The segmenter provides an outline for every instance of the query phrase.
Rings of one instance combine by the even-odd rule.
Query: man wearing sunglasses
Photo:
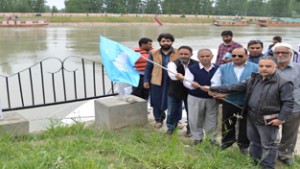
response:
[[[211,86],[230,85],[235,84],[243,81],[247,79],[253,73],[258,71],[258,65],[252,62],[247,61],[248,57],[247,53],[247,49],[243,48],[237,48],[232,51],[232,62],[221,65],[214,75],[211,81]],[[249,141],[246,134],[246,117],[245,117],[239,121],[239,132],[237,140],[236,139],[236,132],[235,127],[237,119],[234,114],[241,114],[241,109],[227,102],[223,102],[222,111],[222,143],[221,148],[224,149],[231,147],[236,141],[241,151],[242,153],[248,153]],[[246,93],[241,93],[237,94],[231,94],[225,97],[229,102],[242,107],[245,94]]]
[[[263,51],[263,42],[259,40],[250,40],[248,43],[247,47],[250,54],[249,53],[249,57],[248,60],[257,64],[258,64],[259,58],[263,56],[264,56]]]
[[[292,156],[294,151],[297,140],[298,132],[300,121],[300,64],[292,62],[293,50],[290,44],[284,43],[277,43],[274,47],[274,57],[276,57],[278,61],[278,68],[277,72],[279,73],[281,77],[285,78],[293,82],[294,86],[294,107],[292,113],[288,114],[285,122],[282,127],[282,136],[281,141],[279,147],[279,160],[283,162],[284,164],[289,165],[293,164]]]

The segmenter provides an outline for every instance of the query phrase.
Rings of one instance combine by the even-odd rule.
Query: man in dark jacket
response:
[[[173,62],[169,62],[168,66],[168,70],[169,70],[168,74],[170,78],[168,89],[168,104],[167,125],[168,129],[166,133],[167,134],[172,134],[177,126],[178,122],[181,120],[182,116],[182,103],[184,102],[185,107],[187,114],[188,112],[187,99],[188,92],[186,88],[184,87],[182,82],[184,78],[185,72],[185,71],[188,67],[189,66],[199,62],[196,61],[191,59],[193,52],[192,48],[188,46],[182,46],[178,48],[178,54],[179,58]],[[187,131],[186,136],[190,136],[190,129],[188,124],[187,126]]]
[[[253,160],[264,168],[273,169],[275,165],[278,147],[277,135],[279,126],[283,124],[287,114],[293,110],[293,83],[284,79],[276,73],[277,65],[277,59],[271,56],[263,56],[259,62],[259,74],[254,74],[244,82],[238,84],[227,86],[217,86],[215,87],[203,86],[201,90],[210,91],[211,95],[216,97],[218,93],[241,92],[246,90],[245,103],[243,112],[247,114],[247,135],[250,141],[250,146],[249,153]]]

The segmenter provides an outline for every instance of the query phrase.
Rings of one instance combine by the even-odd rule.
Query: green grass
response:
[[[18,168],[25,169],[41,168],[58,169],[97,169],[101,168],[122,169],[126,168],[143,169],[153,169],[157,168],[166,169],[188,169],[192,168],[199,169],[256,169],[257,167],[252,165],[250,158],[240,153],[237,148],[234,148],[222,151],[218,148],[209,144],[209,140],[205,140],[200,145],[194,146],[191,139],[185,139],[178,135],[178,132],[171,136],[167,136],[153,128],[149,125],[145,127],[131,127],[120,130],[112,131],[84,127],[83,123],[67,127],[50,127],[48,130],[38,134],[32,134],[24,136],[13,137],[8,135],[4,135],[0,136],[0,166],[4,169]],[[297,156],[296,163],[292,168],[300,168],[300,160]]]

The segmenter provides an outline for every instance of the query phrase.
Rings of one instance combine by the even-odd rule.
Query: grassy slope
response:
[[[68,127],[51,127],[46,131],[39,134],[34,134],[20,137],[0,136],[0,166],[3,168],[20,168],[24,169],[41,168],[49,168],[72,169],[84,168],[88,169],[109,168],[166,168],[176,168],[217,169],[254,169],[259,167],[252,166],[250,158],[242,154],[235,148],[222,151],[218,148],[209,144],[207,140],[195,147],[190,140],[183,139],[176,134],[172,136],[167,136],[149,126],[143,128],[139,127],[132,127],[116,131],[110,131],[87,128],[80,124]],[[293,168],[300,168],[300,160],[297,156],[297,163]]]

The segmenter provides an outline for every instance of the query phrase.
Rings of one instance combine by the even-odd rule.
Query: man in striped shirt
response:
[[[221,35],[224,43],[221,43],[219,46],[217,57],[217,59],[216,64],[220,65],[231,61],[231,53],[233,50],[233,49],[242,47],[242,45],[238,43],[233,41],[232,39],[233,35],[232,31],[228,30],[226,30],[222,32]]]

